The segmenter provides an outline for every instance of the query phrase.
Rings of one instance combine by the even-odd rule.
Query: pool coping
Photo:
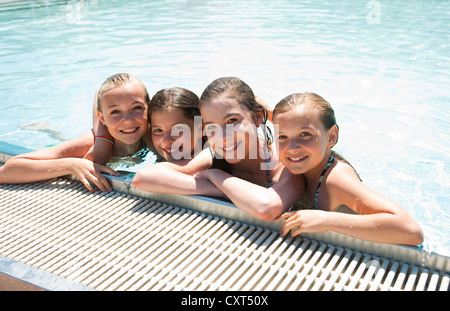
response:
[[[0,291],[92,291],[94,290],[81,284],[73,282],[67,279],[50,273],[34,267],[11,259],[0,255]]]
[[[145,191],[138,189],[131,184],[131,180],[113,176],[105,175],[111,184],[114,191],[186,208],[238,221],[276,230],[280,230],[282,223],[266,222],[255,218],[245,213],[230,202],[216,198],[204,196],[193,196],[156,193]],[[361,240],[334,232],[318,233],[302,234],[304,237],[372,254],[415,265],[421,266],[444,273],[450,273],[450,257],[440,254],[427,252],[416,247],[401,245],[377,243]],[[5,257],[0,256],[0,291],[2,288],[2,284],[6,284],[6,291],[8,284],[14,284],[15,290],[52,290],[69,291],[92,290],[82,285],[75,283],[55,275]],[[0,141],[0,163],[4,163],[13,156],[32,151],[32,150]],[[63,178],[78,180],[75,176],[70,175]]]

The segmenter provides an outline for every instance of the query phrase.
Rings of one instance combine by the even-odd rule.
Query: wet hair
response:
[[[295,93],[287,96],[280,101],[275,107],[273,111],[273,121],[278,114],[286,112],[297,106],[304,105],[319,110],[322,124],[326,130],[328,130],[335,125],[338,127],[334,111],[332,107],[324,98],[319,95],[315,93],[309,92],[303,93]],[[337,160],[339,160],[349,165],[354,169],[359,178],[358,174],[351,164],[343,157],[333,150],[332,152]],[[337,139],[336,142],[337,145]]]
[[[119,73],[111,76],[105,80],[98,91],[97,98],[97,110],[101,112],[101,102],[105,93],[110,90],[116,88],[122,87],[131,84],[136,84],[141,87],[144,92],[145,100],[145,105],[149,106],[150,101],[148,92],[144,84],[136,77],[132,75],[125,73]]]
[[[207,102],[221,95],[225,95],[226,97],[235,99],[240,103],[245,105],[252,113],[263,112],[263,125],[266,125],[268,113],[261,105],[257,103],[255,96],[251,88],[242,80],[236,77],[221,77],[210,83],[203,92],[200,98],[200,107]],[[263,126],[263,130],[265,135],[266,142],[269,146],[273,140],[269,127]]]
[[[199,99],[197,95],[191,91],[183,88],[177,87],[172,87],[174,88],[163,89],[157,92],[152,98],[150,102],[149,109],[149,116],[156,111],[161,111],[170,108],[176,108],[180,109],[185,117],[192,120],[194,116],[200,116],[199,105]]]
[[[307,93],[295,93],[288,96],[282,99],[275,107],[273,111],[273,118],[275,118],[277,114],[282,113],[288,111],[294,107],[302,105],[312,107],[320,111],[320,117],[323,125],[326,130],[329,130],[332,126],[337,125],[335,116],[334,111],[332,107],[324,98],[317,94],[313,93],[305,92]]]

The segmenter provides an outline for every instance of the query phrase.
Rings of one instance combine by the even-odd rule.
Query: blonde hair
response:
[[[320,114],[320,118],[325,129],[328,130],[332,127],[336,125],[338,127],[335,116],[334,111],[332,107],[324,98],[317,94],[309,92],[303,93],[295,93],[287,96],[280,101],[275,107],[273,111],[273,119],[275,122],[276,115],[282,113],[286,112],[297,106],[303,105],[311,107],[319,110]],[[332,149],[332,153],[336,159],[341,161],[351,166],[359,178],[359,175],[353,167],[346,159]]]
[[[332,126],[337,125],[335,116],[334,111],[332,107],[324,98],[319,95],[314,93],[307,92],[305,93],[295,93],[288,96],[282,99],[275,107],[273,111],[273,119],[275,119],[276,115],[287,111],[291,109],[296,106],[305,105],[312,107],[320,111],[320,117],[323,125],[326,130],[330,129]]]
[[[101,112],[101,102],[103,97],[106,92],[112,89],[122,87],[126,85],[132,84],[136,84],[141,87],[144,92],[146,105],[149,106],[150,100],[148,92],[144,84],[136,77],[132,75],[125,73],[119,73],[111,76],[105,80],[98,91],[97,98],[97,110]]]

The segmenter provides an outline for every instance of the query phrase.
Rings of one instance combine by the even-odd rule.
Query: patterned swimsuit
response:
[[[327,163],[320,176],[315,195],[312,207],[312,209],[317,209],[317,205],[320,188],[325,174],[327,170],[331,165],[335,159],[334,155],[332,154],[331,154]]]

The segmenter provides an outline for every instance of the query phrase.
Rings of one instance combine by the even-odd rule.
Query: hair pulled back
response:
[[[127,73],[119,73],[111,76],[105,80],[98,91],[97,96],[97,110],[101,112],[101,102],[105,93],[110,90],[116,88],[122,87],[131,84],[135,84],[142,88],[144,92],[145,99],[145,103],[148,107],[150,102],[149,95],[147,90],[144,84],[136,77]]]
[[[335,116],[334,111],[332,107],[324,98],[319,95],[314,93],[307,92],[305,93],[295,93],[288,96],[282,99],[275,107],[273,113],[273,119],[278,114],[288,111],[296,106],[305,105],[312,107],[320,111],[320,117],[323,125],[326,130],[330,129],[332,126],[337,125]]]
[[[176,108],[180,109],[185,117],[190,119],[194,117],[200,115],[199,106],[199,99],[197,95],[191,91],[183,88],[177,87],[172,87],[174,88],[163,89],[157,92],[152,98],[149,107],[149,115],[156,111],[164,110],[170,108]]]
[[[263,125],[265,125],[267,121],[268,113],[264,107],[257,103],[255,96],[251,88],[242,80],[236,77],[222,77],[216,79],[208,85],[201,95],[199,103],[200,107],[206,103],[221,95],[234,99],[248,108],[252,113],[263,112]],[[270,145],[272,141],[270,129],[265,126],[263,128],[265,136],[266,142]]]
[[[287,96],[280,101],[275,107],[273,111],[273,119],[275,120],[277,114],[283,113],[288,111],[296,106],[304,105],[319,110],[322,123],[325,129],[328,130],[335,125],[338,127],[335,116],[334,110],[330,104],[322,97],[316,93],[308,92],[303,93],[295,93]],[[352,165],[346,159],[332,149],[332,152],[337,160],[339,160],[351,166],[360,179],[359,175]]]

